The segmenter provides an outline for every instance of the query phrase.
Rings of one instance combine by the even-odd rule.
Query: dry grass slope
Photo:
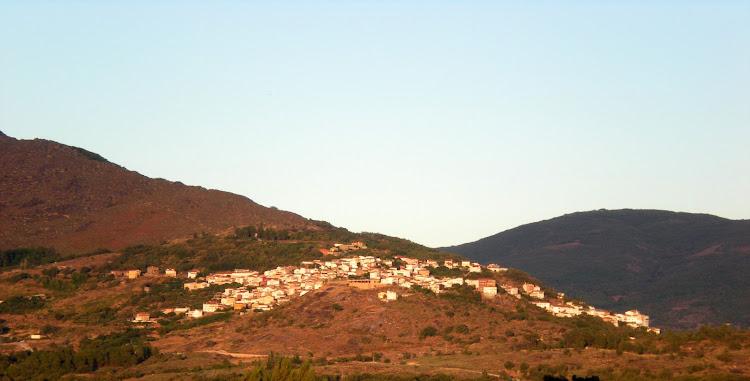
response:
[[[152,179],[109,162],[100,156],[84,150],[45,140],[18,140],[4,136],[0,136],[0,215],[0,249],[30,246],[51,246],[66,252],[83,252],[103,248],[115,250],[134,244],[150,244],[203,232],[220,232],[236,226],[257,225],[263,224],[270,227],[297,229],[316,229],[315,225],[296,214],[262,206],[243,196],[159,179]]]

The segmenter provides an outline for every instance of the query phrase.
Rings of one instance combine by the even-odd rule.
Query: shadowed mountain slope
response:
[[[638,308],[651,315],[654,325],[682,328],[693,327],[699,324],[731,322],[745,326],[750,325],[750,258],[750,221],[726,219],[710,215],[653,210],[600,210],[571,214],[514,228],[474,242],[443,249],[464,255],[481,262],[498,262],[530,273],[552,286],[595,305],[616,310]]]
[[[117,249],[133,244],[158,242],[202,232],[218,232],[232,227],[263,224],[269,227],[292,229],[316,229],[315,225],[299,215],[262,206],[243,196],[159,179],[152,179],[109,162],[99,155],[83,149],[45,140],[17,140],[0,133],[0,249],[28,246],[52,246],[64,251],[86,251],[101,248]]]

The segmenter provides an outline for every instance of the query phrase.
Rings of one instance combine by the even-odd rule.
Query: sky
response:
[[[8,1],[0,2],[0,131],[17,138],[44,138],[88,149],[141,174],[242,194],[265,206],[274,206],[356,231],[372,231],[407,238],[433,247],[469,242],[523,224],[581,210],[631,208],[647,208],[709,213],[733,219],[750,219],[750,2],[746,1],[324,1],[285,2],[235,1]]]

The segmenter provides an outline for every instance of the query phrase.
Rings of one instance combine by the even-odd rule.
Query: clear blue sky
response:
[[[750,1],[521,1],[513,2],[429,1],[182,2],[172,1],[5,1],[0,4],[0,130],[18,138],[42,137],[89,149],[144,175],[240,193],[257,201],[359,231],[377,231],[431,245],[447,245],[473,240],[514,226],[575,211],[603,208],[652,208],[711,213],[730,218],[750,218]]]

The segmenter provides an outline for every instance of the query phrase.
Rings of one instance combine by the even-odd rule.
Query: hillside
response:
[[[150,244],[203,232],[218,232],[236,226],[263,224],[270,227],[299,229],[316,228],[314,224],[296,214],[262,206],[243,196],[159,179],[152,179],[109,162],[99,155],[79,148],[45,140],[17,140],[0,133],[0,218],[0,249],[30,246],[51,246],[63,251],[89,251],[101,248],[116,250],[132,244],[144,243]]]
[[[688,329],[700,324],[729,322],[746,326],[750,325],[750,243],[750,220],[735,221],[709,215],[652,210],[601,210],[571,214],[518,227],[471,243],[445,248],[444,250],[464,255],[481,262],[496,262],[528,272],[550,285],[592,304],[615,310],[639,309],[650,315],[654,325]]]
[[[501,379],[542,380],[544,375],[597,375],[607,380],[683,379],[748,380],[750,348],[748,332],[725,327],[705,328],[697,332],[651,334],[642,329],[613,326],[593,317],[557,318],[534,306],[528,297],[515,298],[503,292],[491,299],[484,299],[470,286],[454,287],[438,294],[423,289],[394,286],[368,290],[353,288],[343,279],[327,281],[321,288],[297,297],[269,311],[253,310],[218,312],[194,319],[162,310],[183,306],[199,309],[214,294],[236,284],[218,285],[190,292],[182,286],[190,281],[182,271],[175,279],[161,274],[124,280],[111,275],[109,270],[154,265],[193,268],[212,264],[226,269],[235,265],[233,251],[248,253],[269,252],[268,264],[252,259],[242,265],[261,271],[315,256],[314,250],[307,252],[302,248],[328,246],[331,233],[317,233],[308,239],[274,241],[204,235],[177,245],[129,249],[127,253],[106,253],[28,269],[10,268],[0,271],[0,334],[0,378],[20,379],[78,372],[99,379],[137,378],[151,380],[201,379],[210,380],[242,380],[252,366],[248,363],[273,352],[313,363],[319,375],[345,375],[348,380],[398,380]],[[378,248],[359,253],[386,257],[403,250],[435,259],[442,255],[421,246],[381,236],[367,234],[354,236]],[[534,281],[521,272],[511,270],[499,273],[481,273],[474,277],[491,277],[501,284]],[[129,322],[137,312],[148,311],[157,321],[144,325]],[[58,360],[74,356],[65,346],[78,343],[80,348],[98,347],[97,351],[78,350],[72,363]],[[396,301],[384,302],[377,297],[383,289],[399,294]],[[27,361],[17,353],[33,348],[37,356]],[[138,349],[123,354],[119,349],[125,340]],[[202,262],[205,253],[221,253],[211,262]],[[24,340],[36,332],[44,336],[38,340]],[[289,259],[286,255],[299,252],[301,256]],[[94,343],[83,338],[100,336]],[[472,277],[466,269],[459,276]],[[118,356],[99,355],[101,351]],[[32,296],[46,295],[38,301]]]

